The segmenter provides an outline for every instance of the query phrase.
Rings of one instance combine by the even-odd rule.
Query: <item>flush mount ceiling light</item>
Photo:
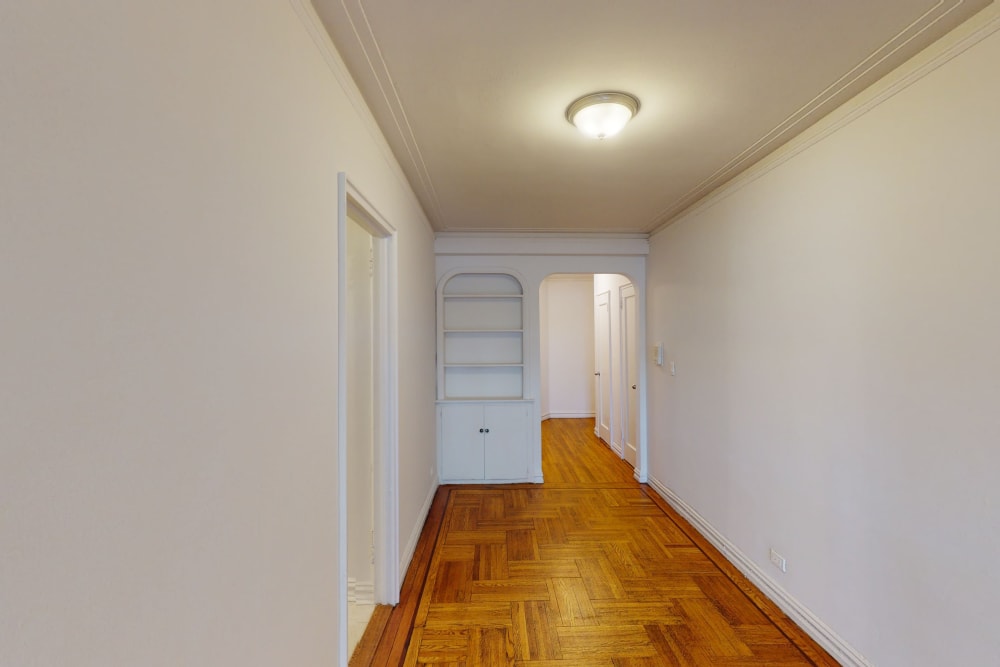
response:
[[[584,134],[595,138],[602,139],[613,136],[621,131],[633,116],[638,112],[640,105],[638,98],[624,92],[597,92],[582,97],[570,104],[566,111],[566,118]]]

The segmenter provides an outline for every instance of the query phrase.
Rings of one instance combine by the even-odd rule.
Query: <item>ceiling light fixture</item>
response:
[[[609,91],[589,94],[574,101],[566,110],[566,118],[584,134],[599,139],[610,137],[620,132],[625,126],[638,112],[640,105],[638,98],[626,93]]]

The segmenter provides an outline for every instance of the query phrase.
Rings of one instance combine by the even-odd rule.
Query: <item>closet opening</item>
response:
[[[639,372],[641,355],[637,290],[629,277],[619,274],[550,274],[539,287],[540,401],[541,419],[589,419],[593,421],[595,435],[635,469],[638,461],[639,439]]]

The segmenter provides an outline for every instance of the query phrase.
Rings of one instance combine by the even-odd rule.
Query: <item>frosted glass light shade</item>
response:
[[[585,135],[600,139],[610,137],[620,132],[638,111],[640,102],[632,95],[618,92],[601,92],[582,97],[575,101],[567,108],[566,118]]]

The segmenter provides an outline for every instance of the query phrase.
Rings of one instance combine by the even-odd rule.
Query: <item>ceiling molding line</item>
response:
[[[648,233],[633,232],[607,232],[539,231],[530,230],[504,231],[474,229],[462,231],[442,231],[435,234],[435,238],[471,238],[475,237],[506,238],[526,238],[537,239],[541,238],[570,239],[588,238],[595,239],[648,239]]]
[[[309,0],[289,0],[289,3],[346,97],[378,148],[390,170],[402,186],[412,204],[423,213],[422,217],[427,231],[433,234],[435,230],[424,207],[373,116],[353,78],[332,43],[330,36],[313,6]]]
[[[1000,6],[992,4],[866,89],[821,120],[736,177],[711,190],[649,231],[651,239],[677,221],[695,215],[730,196],[856,120],[993,34],[1000,31]]]
[[[340,0],[341,5],[378,88],[385,106],[392,118],[398,135],[406,149],[408,156],[429,204],[433,210],[432,220],[443,221],[442,209],[438,195],[421,150],[413,130],[378,41],[361,0],[357,0],[356,5],[378,60],[377,66],[360,32],[346,0]],[[391,98],[387,89],[391,90]]]
[[[654,231],[660,229],[711,192],[724,184],[782,145],[782,138],[809,121],[811,117],[882,63],[961,6],[967,0],[956,0],[943,11],[938,12],[945,4],[945,0],[939,0],[936,4],[924,12],[847,72],[712,174],[655,216],[645,228]]]
[[[645,238],[650,235],[647,231],[632,229],[630,231],[610,232],[588,228],[572,228],[560,227],[558,232],[549,227],[449,227],[437,231],[437,235],[449,235],[480,234],[499,235],[508,234],[537,236],[551,234],[568,235],[576,237],[583,236],[597,236],[607,234],[614,236],[629,235]]]
[[[649,242],[646,235],[605,233],[600,234],[538,233],[455,233],[445,232],[436,234],[434,246],[435,255],[524,256],[529,255],[562,256],[644,256],[649,254]]]

